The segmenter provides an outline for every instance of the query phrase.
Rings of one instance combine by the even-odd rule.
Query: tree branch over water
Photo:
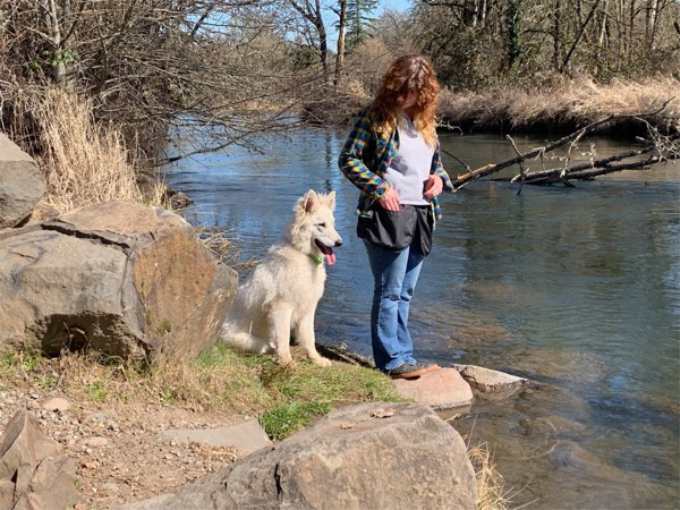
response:
[[[472,181],[488,176],[515,165],[519,165],[520,173],[512,177],[493,179],[530,184],[550,184],[560,182],[566,183],[570,180],[579,180],[592,179],[597,176],[624,170],[645,169],[654,164],[664,161],[680,159],[680,134],[663,135],[644,119],[660,114],[673,99],[670,99],[654,111],[630,115],[613,115],[592,123],[556,141],[520,154],[513,139],[509,138],[517,154],[514,158],[498,163],[492,163],[458,176],[452,183],[457,190]],[[580,139],[606,124],[623,120],[635,120],[645,124],[648,130],[648,137],[640,139],[647,145],[642,148],[617,154],[609,157],[569,166],[571,150]],[[522,164],[527,160],[542,158],[551,151],[571,143],[567,159],[567,164],[562,168],[545,169],[537,172],[527,172]],[[654,154],[643,160],[628,161],[617,165],[611,164],[650,153]],[[669,120],[678,122],[679,118]]]

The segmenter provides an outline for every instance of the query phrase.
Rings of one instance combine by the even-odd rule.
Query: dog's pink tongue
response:
[[[336,261],[336,257],[334,253],[327,255],[326,256],[326,260],[329,265],[334,265]]]

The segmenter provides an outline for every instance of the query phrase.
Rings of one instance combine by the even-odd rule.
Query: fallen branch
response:
[[[529,172],[522,176],[521,174],[511,177],[492,179],[496,181],[509,181],[513,183],[519,181],[523,184],[534,184],[541,183],[542,180],[546,180],[561,176],[558,180],[565,178],[570,179],[577,178],[575,172],[590,170],[612,168],[619,168],[609,165],[612,163],[651,152],[655,150],[654,145],[643,148],[618,154],[602,159],[579,164],[565,168],[556,168],[532,172]]]
[[[498,172],[515,165],[521,165],[525,160],[544,156],[548,152],[575,141],[592,132],[598,127],[617,120],[628,119],[635,119],[646,123],[643,118],[657,115],[665,109],[671,100],[669,99],[655,111],[640,114],[622,115],[613,115],[592,123],[556,141],[525,153],[518,154],[515,158],[499,163],[489,164],[458,176],[453,182],[454,189],[458,189],[472,181]],[[565,178],[573,171],[577,169],[578,165],[571,168],[567,167],[557,170],[544,170],[544,172],[552,172],[557,171],[562,174],[562,181],[566,183]],[[657,139],[652,135],[652,141],[646,140],[654,150],[657,146]],[[669,139],[674,146],[679,142],[677,137],[670,139],[664,136],[666,145]],[[659,160],[676,158],[661,157]],[[522,173],[517,178],[522,178]],[[523,180],[525,184],[529,182]]]
[[[598,176],[604,175],[625,170],[635,170],[646,169],[655,164],[665,160],[665,159],[658,156],[653,156],[644,160],[616,165],[608,165],[602,168],[595,170],[576,173],[570,173],[565,176],[556,175],[539,177],[524,182],[524,184],[551,184],[563,182],[567,180],[591,180]]]

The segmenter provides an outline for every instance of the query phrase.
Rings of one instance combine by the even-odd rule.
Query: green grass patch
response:
[[[41,390],[50,390],[57,387],[68,398],[76,402],[95,401],[100,403],[139,406],[159,405],[170,406],[200,405],[204,410],[259,416],[267,433],[276,439],[282,439],[338,407],[368,401],[400,401],[391,380],[376,370],[335,361],[332,367],[320,367],[299,356],[297,350],[292,350],[298,366],[285,368],[279,366],[273,356],[259,356],[237,353],[219,342],[192,361],[167,360],[143,367],[110,358],[105,359],[95,354],[71,354],[59,359],[49,359],[31,351],[8,352],[0,355],[0,378],[10,386],[29,383]]]
[[[280,367],[272,356],[244,355],[231,350],[221,343],[203,352],[194,363],[203,370],[237,366],[244,370],[244,377],[237,381],[231,381],[224,386],[223,400],[233,402],[235,395],[243,395],[243,391],[258,395],[257,404],[264,408],[260,420],[267,433],[273,438],[279,440],[307,426],[314,420],[343,405],[369,401],[401,401],[390,379],[375,370],[345,363],[334,362],[332,367],[320,367],[296,356],[297,366],[293,368]]]
[[[331,410],[331,405],[313,401],[311,402],[291,402],[277,406],[264,413],[260,418],[260,422],[267,433],[271,437],[275,440],[280,440],[308,426],[313,418],[325,415]]]
[[[106,400],[108,396],[108,392],[105,383],[102,381],[94,381],[89,385],[88,390],[88,396],[91,400],[102,401]]]

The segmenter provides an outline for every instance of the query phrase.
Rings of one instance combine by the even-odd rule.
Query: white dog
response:
[[[324,257],[329,264],[335,264],[334,248],[342,245],[342,239],[334,227],[335,192],[325,195],[310,190],[295,204],[293,217],[280,242],[271,247],[265,257],[237,292],[228,318],[222,328],[222,338],[226,344],[242,351],[260,354],[276,353],[280,365],[288,365],[293,363],[290,352],[290,333],[294,331],[298,343],[313,362],[322,366],[329,366],[331,362],[319,354],[315,347],[314,318],[317,305],[323,294],[326,275]]]

